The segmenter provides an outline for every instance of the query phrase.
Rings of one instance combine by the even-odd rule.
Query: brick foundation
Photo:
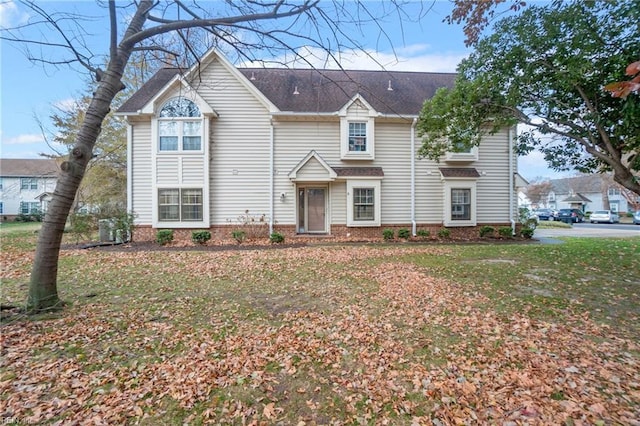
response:
[[[344,225],[332,225],[330,234],[297,234],[295,225],[274,225],[274,231],[283,234],[286,239],[317,238],[337,239],[349,241],[382,240],[382,232],[386,229],[392,229],[397,237],[398,230],[403,229],[411,230],[411,224],[398,224],[396,225],[386,225],[379,227],[348,227]],[[487,223],[472,227],[451,227],[447,228],[438,224],[417,224],[417,231],[424,230],[429,232],[428,240],[443,239],[437,235],[443,229],[448,229],[450,234],[449,239],[462,241],[477,240],[479,236],[479,229],[483,226],[491,226],[495,228],[495,236],[498,236],[498,229],[502,227],[510,227],[510,223]],[[245,230],[247,240],[265,240],[269,238],[268,227],[264,226],[244,229],[236,225],[219,225],[208,228],[212,235],[212,242],[233,242],[232,231],[240,229]],[[150,226],[135,226],[133,241],[155,241],[158,229]],[[195,229],[174,229],[174,241],[191,241],[191,234]],[[521,225],[517,224],[515,232],[519,233]]]

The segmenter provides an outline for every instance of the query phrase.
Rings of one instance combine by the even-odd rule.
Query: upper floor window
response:
[[[612,187],[608,188],[608,195],[611,196],[619,196],[621,193],[620,189],[615,187]]]
[[[375,118],[378,113],[362,98],[359,95],[346,104],[340,112],[340,138],[341,160],[375,160],[374,146],[375,142]]]
[[[348,143],[350,152],[367,152],[367,122],[349,122],[349,138]]]
[[[198,151],[202,150],[202,115],[200,110],[195,103],[185,98],[180,97],[171,99],[165,103],[160,111],[158,121],[159,151]]]
[[[36,178],[22,178],[20,179],[21,185],[21,190],[37,190],[38,188],[38,182]]]

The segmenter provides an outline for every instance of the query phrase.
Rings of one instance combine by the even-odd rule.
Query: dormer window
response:
[[[367,122],[349,122],[349,152],[367,152]]]
[[[340,124],[341,128],[341,159],[346,160],[374,160],[374,148],[375,138],[374,136],[376,111],[358,95],[340,111],[341,120]]]
[[[182,97],[171,99],[164,104],[159,113],[158,124],[158,134],[159,136],[158,147],[159,152],[174,152],[178,151],[189,152],[202,152],[202,115],[200,110],[194,102]]]

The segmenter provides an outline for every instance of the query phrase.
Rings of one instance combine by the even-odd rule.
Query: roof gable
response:
[[[191,93],[193,98],[198,100],[199,106],[207,105],[203,113],[215,116],[215,111],[203,100],[189,82],[194,81],[200,78],[200,71],[216,61],[231,74],[270,111],[276,111],[277,107],[268,99],[234,66],[222,55],[213,48],[202,57],[202,59],[188,70],[177,68],[168,68],[160,70],[117,110],[117,115],[128,115],[142,113],[150,113],[154,112],[156,100],[163,99],[165,94],[180,84]]]
[[[325,181],[332,181],[336,179],[337,174],[315,150],[312,150],[292,169],[288,176],[293,181],[300,180],[304,180],[305,172],[313,170],[314,177],[313,180],[318,180],[318,174],[327,175],[323,177]]]

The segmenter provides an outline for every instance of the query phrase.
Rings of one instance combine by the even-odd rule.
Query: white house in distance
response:
[[[52,159],[0,159],[0,218],[4,221],[13,219],[20,214],[27,215],[45,212],[56,184],[58,171],[56,160]]]
[[[616,212],[623,213],[634,211],[637,204],[640,203],[640,197],[632,193],[634,200],[627,200],[624,195],[624,189],[618,184],[614,182],[611,177],[600,174],[588,174],[567,178],[550,180],[551,188],[547,198],[547,203],[548,207],[553,209],[572,208],[579,208],[586,212],[605,209],[609,209]]]
[[[513,148],[513,128],[486,138],[479,147],[463,153],[450,153],[438,163],[416,156],[421,143],[414,128],[423,103],[439,88],[452,86],[456,75],[443,73],[290,69],[237,68],[215,50],[203,56],[199,66],[183,72],[177,69],[162,69],[119,109],[118,114],[125,117],[128,127],[128,209],[136,214],[136,239],[154,239],[157,229],[174,229],[182,239],[193,230],[208,229],[219,238],[228,238],[238,226],[236,219],[246,212],[264,218],[270,229],[288,235],[328,235],[346,237],[381,237],[383,228],[425,229],[433,234],[443,227],[449,228],[452,236],[465,235],[481,225],[512,226],[517,218],[517,164]]]

